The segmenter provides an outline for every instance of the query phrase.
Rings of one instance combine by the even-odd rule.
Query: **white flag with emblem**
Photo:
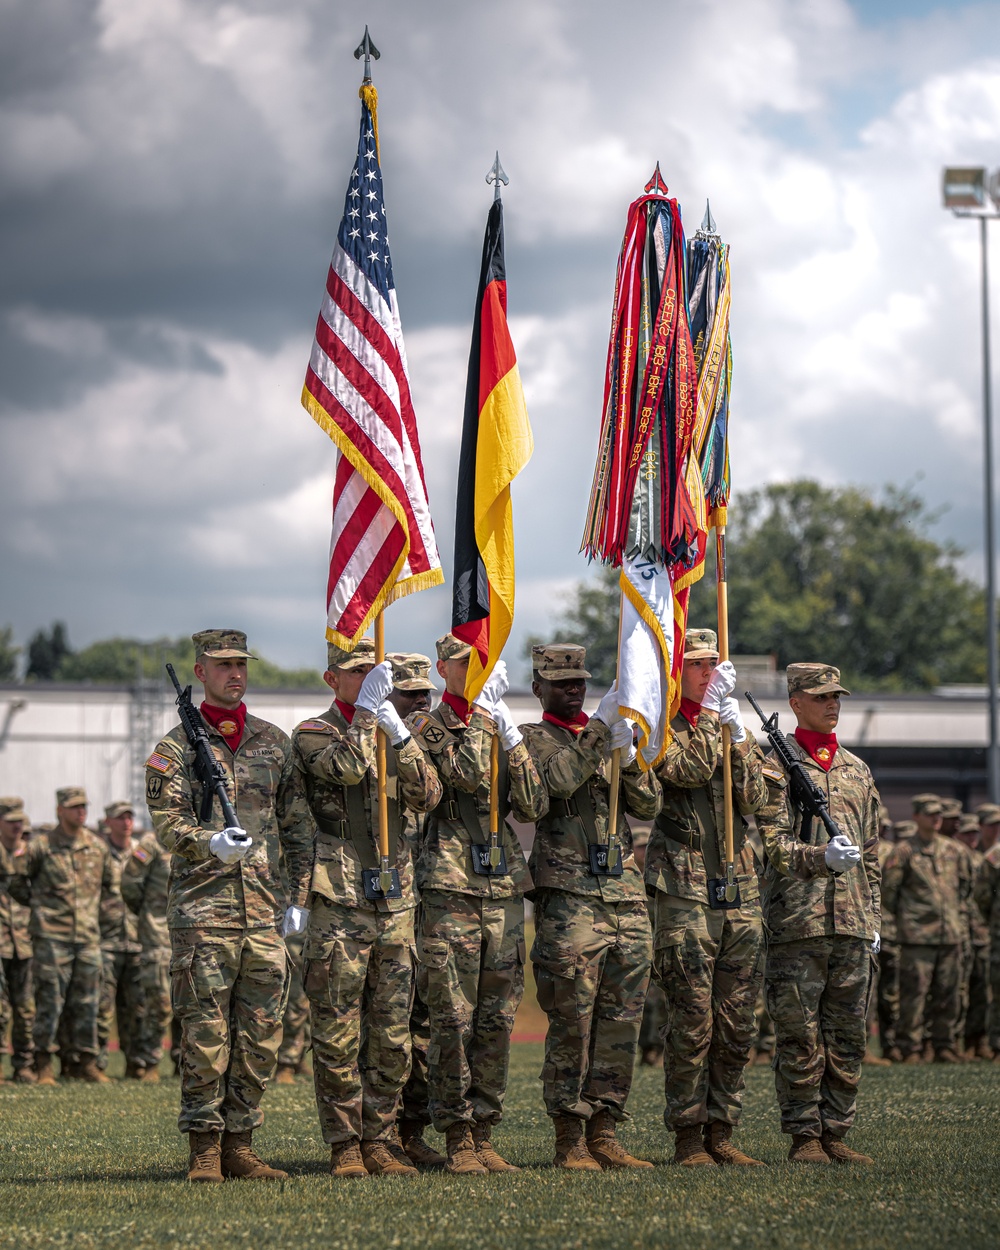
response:
[[[663,759],[670,740],[671,672],[675,636],[674,595],[670,573],[663,564],[639,560],[624,562],[620,575],[622,598],[618,674],[619,707],[621,714],[636,722],[640,732],[639,757],[644,768],[656,767]]]

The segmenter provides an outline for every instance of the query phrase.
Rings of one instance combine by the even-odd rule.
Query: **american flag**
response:
[[[302,404],[338,447],[327,597],[327,639],[345,649],[352,649],[379,612],[397,598],[444,581],[430,515],[390,257],[379,157],[375,90],[362,87],[362,111],[358,149],[331,264],[302,395]]]

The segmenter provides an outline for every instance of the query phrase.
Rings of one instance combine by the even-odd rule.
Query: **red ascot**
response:
[[[578,735],[589,722],[589,716],[581,711],[570,721],[563,720],[548,712],[543,712],[542,719],[559,727]]]
[[[822,769],[828,772],[832,765],[838,746],[836,734],[811,731],[798,727],[794,735],[797,742]]]
[[[464,724],[468,724],[471,712],[470,706],[466,699],[460,696],[454,695],[449,692],[445,691],[442,697],[442,702],[448,705],[462,721]]]
[[[243,734],[247,712],[244,702],[235,709],[224,709],[202,702],[200,709],[204,719],[216,729],[225,740],[231,751],[236,752]]]
[[[702,709],[701,704],[683,696],[680,706],[680,712],[693,728],[696,724]]]
[[[335,696],[335,705],[344,717],[349,726],[352,724],[356,709],[354,705],[348,705]]]

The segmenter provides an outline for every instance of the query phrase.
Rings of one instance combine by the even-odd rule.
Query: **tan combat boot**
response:
[[[950,1047],[944,1047],[934,1052],[934,1062],[950,1064],[958,1064],[964,1062],[955,1051]]]
[[[419,1174],[400,1147],[398,1154],[391,1149],[389,1141],[381,1140],[361,1142],[361,1154],[366,1170],[373,1176],[415,1177]]]
[[[819,1138],[813,1136],[793,1135],[788,1157],[789,1161],[801,1163],[825,1165],[829,1165],[833,1162],[824,1150]]]
[[[675,1151],[673,1163],[685,1166],[716,1166],[716,1162],[704,1148],[702,1136],[703,1126],[697,1124],[676,1130],[675,1136]]]
[[[331,1154],[330,1175],[335,1178],[367,1178],[368,1173],[361,1155],[360,1146],[357,1140],[351,1138],[349,1141],[332,1145]]]
[[[568,1170],[579,1170],[598,1171],[602,1170],[600,1165],[590,1153],[587,1144],[585,1132],[585,1122],[578,1117],[562,1115],[552,1116],[556,1136],[554,1166]]]
[[[983,1061],[991,1061],[994,1057],[994,1051],[985,1037],[981,1037],[975,1042],[974,1053],[976,1058]]]
[[[132,1061],[127,1061],[125,1070],[124,1079],[140,1081],[144,1079],[145,1066]]]
[[[15,1083],[33,1084],[37,1082],[37,1076],[32,1067],[24,1066],[15,1070],[13,1078]]]
[[[111,1079],[104,1074],[97,1065],[96,1059],[91,1056],[81,1061],[78,1070],[78,1077],[87,1083],[104,1084],[111,1083]]]
[[[922,1064],[924,1061],[921,1053],[917,1051],[909,1052],[902,1061],[905,1066],[916,1066]]]
[[[44,1053],[35,1055],[34,1067],[37,1084],[45,1086],[56,1086],[57,1082],[54,1071],[51,1054]]]
[[[416,1166],[422,1168],[440,1168],[446,1165],[448,1159],[423,1140],[424,1125],[418,1120],[402,1120],[399,1127],[402,1147],[411,1162]]]
[[[282,1064],[278,1066],[275,1081],[276,1084],[287,1085],[295,1084],[295,1070],[293,1065]]]
[[[708,1123],[705,1128],[704,1140],[706,1151],[718,1165],[765,1166],[762,1162],[744,1153],[732,1144],[733,1125],[716,1120]]]
[[[866,1052],[862,1063],[868,1066],[876,1066],[887,1067],[892,1064],[889,1058],[876,1055],[874,1051],[869,1047]]]
[[[446,1131],[447,1155],[446,1170],[450,1173],[458,1175],[483,1175],[487,1173],[487,1168],[480,1160],[475,1149],[470,1124],[462,1122],[449,1125]]]
[[[504,1172],[520,1170],[517,1166],[510,1163],[501,1157],[490,1142],[492,1125],[476,1123],[472,1128],[472,1134],[475,1151],[479,1160],[489,1172]]]
[[[221,1167],[223,1175],[232,1179],[269,1180],[287,1180],[288,1172],[272,1168],[261,1160],[252,1147],[252,1131],[224,1133],[221,1150]]]
[[[607,1170],[623,1168],[651,1168],[653,1164],[635,1157],[628,1153],[617,1139],[615,1119],[606,1108],[594,1114],[587,1123],[586,1130],[587,1149],[592,1158],[596,1160],[602,1169]]]
[[[222,1183],[224,1179],[220,1166],[221,1151],[219,1134],[215,1132],[206,1132],[190,1131],[189,1136],[189,1146],[190,1150],[188,1180],[193,1182],[208,1183]]]
[[[141,1080],[145,1083],[160,1083],[159,1069],[155,1066],[151,1066],[143,1069]]]
[[[871,1157],[855,1151],[846,1145],[843,1139],[835,1136],[828,1131],[824,1131],[821,1140],[822,1147],[827,1156],[836,1163],[846,1163],[871,1165],[875,1162]]]

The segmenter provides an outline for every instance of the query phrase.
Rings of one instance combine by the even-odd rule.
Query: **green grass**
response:
[[[309,1082],[269,1090],[265,1100],[267,1123],[254,1139],[264,1156],[293,1173],[283,1185],[187,1186],[185,1144],[176,1130],[177,1082],[89,1087],[75,1083],[55,1089],[0,1087],[0,1247],[274,1247],[360,1250],[388,1247],[559,1247],[754,1247],[876,1250],[880,1247],[994,1247],[1000,1244],[1000,1148],[1000,1066],[979,1063],[958,1068],[866,1069],[854,1145],[876,1157],[877,1167],[865,1169],[795,1167],[784,1162],[787,1141],[779,1132],[770,1071],[751,1069],[741,1145],[771,1165],[765,1169],[688,1171],[666,1165],[673,1147],[662,1125],[661,1073],[640,1069],[631,1101],[634,1123],[622,1132],[628,1147],[658,1164],[651,1172],[574,1176],[551,1170],[552,1132],[540,1105],[540,1045],[515,1045],[506,1121],[495,1136],[498,1147],[526,1169],[520,1173],[466,1181],[433,1174],[414,1180],[333,1182],[329,1179]]]

